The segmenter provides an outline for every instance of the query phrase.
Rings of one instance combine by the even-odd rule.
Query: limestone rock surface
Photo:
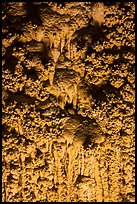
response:
[[[8,202],[88,202],[135,202],[135,196],[135,72],[135,2],[123,2],[2,2],[2,9],[2,202]]]

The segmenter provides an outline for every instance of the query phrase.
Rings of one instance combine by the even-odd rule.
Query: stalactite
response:
[[[135,110],[134,91],[135,84],[134,53],[135,43],[134,26],[135,4],[131,2],[116,2],[110,3],[98,2],[13,2],[2,2],[2,10],[2,84],[2,133],[2,179],[3,185],[2,202],[117,202],[135,202],[135,196],[135,148],[134,144],[135,140],[134,114]]]

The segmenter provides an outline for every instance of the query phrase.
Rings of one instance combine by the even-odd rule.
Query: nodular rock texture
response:
[[[2,202],[83,202],[135,202],[135,123],[134,119],[135,107],[135,27],[135,2],[129,2],[7,2],[2,2],[2,9]]]

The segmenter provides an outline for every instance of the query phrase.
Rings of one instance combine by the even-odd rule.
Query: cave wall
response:
[[[134,120],[135,106],[135,27],[135,3],[131,2],[54,2],[2,2],[2,9],[2,202],[57,202],[61,201],[80,202],[135,202],[135,124]]]

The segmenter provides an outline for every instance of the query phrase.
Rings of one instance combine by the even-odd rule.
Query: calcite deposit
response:
[[[135,202],[135,98],[135,2],[48,2],[2,2],[2,9],[2,202],[109,202]]]

